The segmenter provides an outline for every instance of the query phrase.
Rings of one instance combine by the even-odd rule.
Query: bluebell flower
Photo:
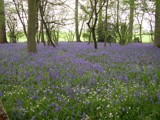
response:
[[[50,106],[53,107],[57,105],[55,103],[51,103]]]
[[[3,95],[2,91],[0,91],[0,97],[4,96]]]
[[[36,100],[40,97],[38,95],[34,95],[31,97],[33,100]]]
[[[21,100],[17,100],[17,105],[20,110],[22,107],[22,101]]]

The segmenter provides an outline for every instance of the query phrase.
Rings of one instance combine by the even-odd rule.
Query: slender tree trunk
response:
[[[121,45],[122,36],[120,32],[120,28],[119,17],[119,12],[120,6],[120,2],[121,1],[117,0],[117,4],[116,13],[117,11],[116,22],[117,22],[116,25],[116,31],[119,37],[119,42]]]
[[[98,32],[97,30],[98,36],[98,42],[104,42],[104,38],[103,29],[102,16],[103,18],[102,13],[102,9],[100,9],[98,19]],[[99,0],[99,8],[103,7],[102,6],[102,0]]]
[[[92,31],[92,35],[94,42],[94,47],[96,50],[98,46],[97,45],[96,36],[95,32],[95,28],[93,27],[91,31]]]
[[[156,7],[155,20],[155,31],[154,42],[154,46],[160,48],[160,0],[156,0]]]
[[[85,22],[86,16],[85,18],[82,22],[82,24],[80,30],[79,36],[83,35],[82,34],[83,27]]]
[[[107,36],[108,32],[106,31],[108,31],[107,26],[108,28],[108,6],[109,0],[106,0],[105,13],[106,11],[105,15],[104,28],[104,35],[105,33],[104,37],[105,35],[104,42],[104,47],[106,47],[107,40]]]
[[[94,48],[97,49],[97,41],[95,32],[98,19],[98,17],[99,13],[102,8],[102,7],[105,3],[105,1],[103,1],[103,3],[101,7],[100,6],[98,10],[97,8],[98,2],[98,0],[93,0],[95,1],[91,0],[90,1],[92,11],[90,15],[89,21],[87,23],[88,27],[90,30],[94,43]],[[92,26],[91,27],[90,23],[93,22]]]
[[[142,24],[138,25],[140,26],[139,32],[140,36],[140,41],[138,42],[142,42]]]
[[[137,18],[136,16],[139,26],[139,36],[140,38],[138,42],[142,42],[142,25],[144,17],[145,12],[143,10],[143,14],[142,12],[141,17],[138,15],[137,16]],[[135,11],[136,13],[135,14],[138,14],[140,12],[136,12],[136,9]]]
[[[152,23],[152,20],[149,20],[150,26],[150,34],[151,40],[149,41],[154,42],[154,35]]]
[[[134,14],[134,5],[135,7],[134,2],[136,0],[130,0],[130,11],[129,22],[128,35],[128,41],[129,43],[132,42],[133,30]]]
[[[36,35],[36,25],[37,21],[35,20],[37,20],[36,16],[37,12],[37,3],[36,1],[38,0],[28,0],[28,33],[27,38],[28,52],[31,53],[35,53],[37,52],[36,43],[36,37],[35,39]]]
[[[23,30],[26,37],[27,37],[27,31],[26,26],[23,19],[22,18],[20,14],[20,11],[18,6],[15,1],[16,0],[13,0],[13,2],[15,6],[16,11],[20,21],[23,27]],[[24,13],[24,9],[22,5],[22,10]]]
[[[54,40],[53,42],[51,36],[49,25],[49,23],[47,27],[47,24],[44,18],[44,8],[42,7],[45,7],[47,3],[46,1],[46,4],[41,3],[43,4],[39,4],[39,9],[42,23],[43,24],[45,29],[46,29],[46,34],[48,38],[48,45],[51,43],[52,46],[55,47],[56,47],[55,42],[54,44]],[[42,0],[42,2],[43,2],[43,1]]]
[[[97,24],[99,11],[98,13],[97,8],[97,2],[98,1],[94,0],[94,6],[93,4],[94,10],[94,14],[95,18],[93,23],[93,27],[91,29],[92,35],[94,42],[94,46],[96,50],[98,48],[97,43],[97,41],[95,31],[96,26]]]
[[[51,43],[53,47],[56,47],[55,43],[53,42],[51,36],[49,28],[49,26],[47,26],[47,24],[44,19],[42,13],[42,8],[40,6],[40,11],[42,22],[46,30],[46,32],[48,39],[48,43]]]
[[[4,0],[0,0],[0,43],[7,43],[6,32],[5,19],[5,14],[4,9],[5,11],[4,4]]]
[[[92,35],[90,30],[88,40],[88,46],[90,44],[91,40],[91,35]]]
[[[41,43],[42,41],[45,47],[46,45],[46,44],[44,36],[44,26],[42,18],[43,15],[44,17],[44,11],[46,10],[44,10],[47,3],[48,2],[44,3],[44,1],[42,1],[44,0],[40,1],[38,8],[39,7],[40,16],[41,16],[40,25],[40,29],[41,39]]]
[[[44,45],[45,47],[46,45],[46,43],[44,37],[44,26],[42,20],[41,20],[40,33],[41,37],[41,41]]]
[[[79,26],[78,13],[79,12],[78,9],[78,0],[75,0],[75,26],[76,40],[77,42],[81,42],[80,37],[79,30]]]
[[[37,43],[40,43],[39,34],[39,20],[38,19],[39,15],[38,14],[40,1],[38,0],[37,1],[37,3],[36,8],[37,6],[36,11],[36,31],[37,35],[36,33],[36,39]]]

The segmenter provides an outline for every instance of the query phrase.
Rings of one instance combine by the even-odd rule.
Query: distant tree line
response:
[[[15,0],[7,1],[1,0],[0,3],[0,43],[4,43],[11,42],[16,43],[20,37],[25,36],[27,39],[28,52],[34,53],[37,52],[36,44],[41,42],[45,45],[51,45],[55,48],[58,44],[61,27],[62,28],[69,24],[75,25],[75,29],[74,33],[69,27],[68,30],[68,35],[65,37],[69,39],[74,39],[74,35],[77,42],[83,41],[82,38],[87,39],[88,43],[93,42],[96,50],[98,47],[97,42],[104,42],[105,47],[107,42],[109,44],[117,42],[122,45],[133,42],[142,42],[142,38],[143,30],[142,25],[144,20],[148,20],[150,27],[150,35],[155,47],[160,47],[160,0],[152,0],[116,0],[118,1],[110,0],[85,0],[87,1],[79,0],[74,1],[70,0]],[[137,24],[139,37],[134,37],[134,28],[136,22]],[[71,6],[66,3],[71,1],[76,4],[71,5]],[[23,31],[19,31],[19,24],[21,24]],[[145,17],[146,13],[148,17]],[[6,39],[9,38],[9,40]]]

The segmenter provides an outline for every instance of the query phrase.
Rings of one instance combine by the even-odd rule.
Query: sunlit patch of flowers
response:
[[[55,119],[64,120],[68,119],[87,120],[95,120],[99,119],[112,120],[119,120],[130,119],[135,120],[139,119],[141,120],[152,119],[156,120],[160,119],[160,67],[159,60],[160,62],[160,51],[158,48],[154,48],[151,44],[130,44],[126,46],[120,46],[117,44],[104,48],[103,44],[99,44],[98,50],[94,50],[92,46],[85,43],[61,43],[56,48],[48,47],[44,47],[42,44],[38,45],[38,54],[27,54],[26,44],[6,44],[0,45],[0,97],[5,107],[10,119],[30,119],[34,120],[41,119]]]

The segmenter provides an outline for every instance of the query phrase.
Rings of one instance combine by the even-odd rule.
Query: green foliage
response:
[[[126,23],[121,23],[121,24],[120,28],[121,26],[120,31],[121,36],[119,42],[120,45],[124,45],[127,41],[127,31],[128,29]]]
[[[83,33],[82,36],[85,42],[89,37],[89,33]]]
[[[19,32],[11,33],[13,32],[8,32],[8,34],[7,34],[10,40],[10,42],[15,43],[19,42],[19,41],[24,35],[24,33],[23,32]]]
[[[68,42],[73,42],[74,41],[75,33],[73,31],[69,30],[67,34],[66,32],[66,38]]]

